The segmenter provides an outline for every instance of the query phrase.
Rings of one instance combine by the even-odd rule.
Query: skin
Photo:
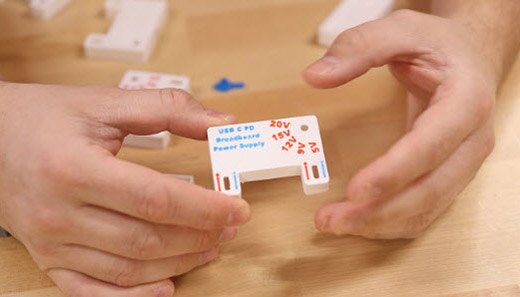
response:
[[[96,88],[13,84],[2,83],[0,95],[0,189],[0,224],[23,243],[39,267],[46,272],[66,295],[75,297],[90,296],[172,296],[174,287],[169,278],[187,272],[216,258],[219,244],[233,239],[237,232],[237,227],[247,222],[250,215],[249,207],[244,200],[226,196],[116,158],[124,137],[129,133],[148,134],[166,130],[178,135],[205,140],[207,127],[234,122],[234,116],[206,109],[188,94],[179,90],[125,91],[113,88]]]
[[[512,0],[492,1],[445,1],[432,1],[432,9],[438,16],[404,10],[395,12],[385,18],[367,23],[342,33],[323,57],[305,70],[304,77],[309,84],[318,88],[332,88],[345,84],[373,68],[387,65],[394,76],[407,90],[408,113],[406,133],[384,154],[363,168],[349,181],[346,192],[347,200],[323,206],[315,215],[315,224],[319,231],[340,235],[347,234],[386,239],[418,237],[448,207],[473,178],[494,147],[493,109],[499,84],[518,51],[520,40],[520,2]]]

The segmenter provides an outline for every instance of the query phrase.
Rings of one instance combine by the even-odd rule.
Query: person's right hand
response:
[[[114,88],[53,86],[0,83],[0,225],[23,243],[40,268],[47,272],[65,294],[72,297],[114,296],[118,297],[171,296],[174,288],[169,278],[186,272],[215,258],[219,243],[232,239],[236,234],[236,227],[248,221],[251,212],[246,202],[178,180],[150,169],[115,158],[127,133],[150,134],[166,130],[178,135],[204,140],[208,126],[229,124],[235,119],[230,115],[206,109],[187,93],[172,89],[140,91],[126,91]]]

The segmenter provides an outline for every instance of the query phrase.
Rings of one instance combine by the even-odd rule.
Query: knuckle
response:
[[[369,40],[366,32],[362,29],[358,27],[355,27],[342,32],[339,36],[337,40],[338,44],[339,44],[343,47],[345,47],[355,51],[360,50],[365,50],[369,45]]]
[[[51,262],[53,262],[58,254],[58,248],[53,244],[46,240],[33,240],[31,243],[31,248],[39,257],[37,263],[40,269],[44,270],[48,269],[52,266]]]
[[[397,10],[392,12],[389,16],[398,20],[400,20],[408,23],[418,15],[418,12],[415,11],[410,9],[399,9]]]
[[[118,286],[125,287],[131,287],[139,284],[139,269],[135,266],[137,266],[134,262],[125,260],[121,263],[118,263],[118,270],[114,274],[113,278],[113,283]]]
[[[207,250],[215,245],[217,240],[217,237],[214,232],[206,231],[201,231],[196,244],[197,251],[202,251]]]
[[[48,185],[50,185],[55,190],[73,187],[80,187],[84,186],[85,181],[78,172],[74,169],[74,166],[70,166],[71,161],[68,161],[68,158],[51,152],[52,153],[42,153],[41,161],[38,167],[40,175],[44,177],[44,179],[48,181]]]
[[[427,160],[429,161],[429,165],[433,167],[441,162],[448,156],[452,149],[452,142],[448,137],[443,135],[444,136],[438,136],[430,138],[426,151]]]
[[[195,254],[193,255],[187,255],[179,257],[179,258],[176,264],[174,265],[172,273],[175,276],[181,275],[197,267],[198,263],[194,258],[199,256]]]
[[[168,218],[177,213],[178,204],[174,203],[170,198],[170,193],[168,188],[165,184],[157,182],[153,182],[142,188],[143,190],[138,207],[137,205],[138,214],[144,218],[156,222],[165,222]]]
[[[161,105],[168,110],[174,107],[178,104],[183,102],[186,101],[186,97],[182,92],[182,91],[174,89],[161,89],[160,92]]]
[[[431,212],[425,212],[420,214],[412,216],[407,220],[405,228],[405,232],[403,233],[403,237],[412,239],[417,238],[424,234],[427,229],[432,222],[433,221],[432,217]]]
[[[65,234],[68,229],[70,225],[56,210],[49,206],[45,206],[38,209],[38,211],[33,214],[30,219],[33,225],[37,230],[39,232],[47,236],[52,236],[61,235]]]
[[[137,231],[133,232],[133,234],[128,245],[129,247],[131,256],[143,260],[154,259],[159,257],[161,252],[164,248],[164,242],[162,238],[156,231],[151,228],[142,228]]]
[[[205,208],[201,209],[201,215],[200,220],[201,218],[201,228],[203,229],[207,229],[213,227],[215,224],[215,214],[216,210],[213,209],[208,207],[203,207]]]
[[[196,107],[201,107],[202,105],[191,96],[191,94],[181,89],[162,89],[160,92],[161,103],[165,110],[181,110],[195,106]]]
[[[398,189],[401,183],[401,177],[394,172],[390,172],[386,171],[373,176],[363,187],[363,191],[369,195],[365,196],[373,199],[382,198],[386,195],[393,192]]]

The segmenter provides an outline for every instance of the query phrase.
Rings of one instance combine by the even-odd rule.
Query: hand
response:
[[[408,90],[408,107],[407,132],[386,153],[358,172],[348,184],[346,201],[325,206],[316,213],[315,225],[322,232],[359,235],[370,238],[414,238],[420,234],[445,210],[472,179],[487,156],[491,153],[494,143],[492,112],[494,106],[497,81],[492,63],[479,51],[478,38],[464,25],[442,18],[410,11],[398,11],[385,18],[367,23],[346,31],[340,35],[324,57],[309,67],[304,74],[308,83],[319,88],[338,87],[367,72],[370,68],[388,65],[392,73]]]
[[[208,126],[231,123],[233,116],[206,109],[185,92],[173,89],[140,91],[128,91],[112,88],[76,87],[9,84],[1,83],[0,89],[0,224],[23,243],[40,268],[46,271],[64,293],[72,297],[93,296],[172,296],[173,284],[168,278],[187,272],[216,258],[218,243],[234,238],[237,227],[249,219],[249,208],[246,202],[178,180],[167,175],[115,158],[127,133],[150,134],[165,130],[190,138],[205,139]]]

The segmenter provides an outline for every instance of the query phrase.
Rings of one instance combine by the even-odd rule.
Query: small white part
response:
[[[310,195],[328,191],[329,175],[324,154],[317,117],[313,116],[298,117],[208,128],[208,138],[215,190],[233,196],[241,196],[241,182],[245,182],[272,179],[291,176],[301,176],[304,194]]]
[[[105,14],[108,18],[113,19],[117,14],[120,10],[123,3],[126,2],[131,1],[135,1],[133,0],[105,0],[104,2],[104,6]],[[146,0],[149,1],[164,1],[162,0]]]
[[[47,20],[51,18],[60,11],[72,1],[70,0],[29,0],[29,6],[31,11],[31,15],[36,18],[40,19]]]
[[[85,55],[90,58],[107,59],[137,62],[142,62],[147,61],[153,50],[159,35],[168,15],[168,6],[166,1],[162,1],[133,0],[123,2],[119,11],[107,34],[101,34],[95,33],[88,35],[84,42]]]
[[[194,184],[194,176],[189,175],[185,175],[171,174],[171,176],[172,176],[183,181],[187,181],[186,182]]]
[[[145,89],[152,89],[175,88],[184,90],[191,93],[191,87],[190,78],[186,76],[153,72],[141,71],[133,70],[129,70],[125,72],[125,73],[119,85],[119,88],[128,90]]]
[[[389,13],[394,6],[394,0],[342,0],[341,2],[327,18],[320,24],[318,32],[318,44],[329,47],[340,34],[344,31],[370,21],[383,17]]]
[[[124,140],[123,145],[142,148],[153,149],[163,149],[167,148],[170,142],[171,138],[169,132],[163,131],[156,134],[148,135],[137,135],[129,134]]]
[[[109,18],[111,19],[115,17],[115,16],[119,10],[122,2],[122,0],[105,0],[104,3],[104,7],[105,15]]]

